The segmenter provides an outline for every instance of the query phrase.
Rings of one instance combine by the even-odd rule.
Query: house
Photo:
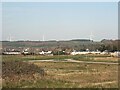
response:
[[[6,51],[2,53],[4,54],[2,55],[20,55],[22,53],[18,51]]]
[[[30,48],[25,48],[24,50],[23,48],[22,54],[26,55],[30,55],[31,53]]]
[[[110,53],[106,50],[100,53],[100,54],[104,55],[108,55]]]
[[[101,54],[101,52],[99,51],[91,51],[90,54]]]
[[[31,54],[27,51],[23,51],[22,54],[27,55]]]
[[[52,55],[52,51],[42,51],[38,53],[41,55]]]
[[[118,51],[114,52],[111,52],[110,55],[114,57],[120,57],[120,52]]]
[[[89,49],[86,49],[86,51],[75,51],[75,49],[72,53],[71,51],[71,55],[78,55],[79,53],[79,55],[92,54],[100,54],[101,52],[97,50],[98,51],[89,51]]]
[[[70,55],[80,55],[89,54],[89,52],[85,51],[74,51],[70,53],[72,54]]]

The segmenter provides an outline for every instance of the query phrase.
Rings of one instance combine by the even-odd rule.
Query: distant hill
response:
[[[88,39],[74,39],[70,41],[77,41],[86,42],[90,42],[92,40]]]
[[[11,41],[13,42],[6,41],[2,41],[2,44],[3,48],[27,48],[25,47],[34,48],[39,48],[43,49],[41,48],[48,49],[54,49],[56,48],[69,49],[84,50],[88,48],[88,49],[92,50],[96,50],[101,48],[102,47],[109,48],[107,47],[111,48],[113,46],[118,48],[116,49],[120,49],[118,47],[118,42],[120,42],[120,40],[105,40],[107,39],[102,40],[99,42],[92,41],[88,39],[72,39],[74,40],[62,41],[54,41],[56,40],[52,41]]]

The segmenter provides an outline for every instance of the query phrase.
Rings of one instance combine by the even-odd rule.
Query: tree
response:
[[[105,45],[103,44],[99,46],[101,47],[98,48],[98,50],[102,52],[106,50]]]

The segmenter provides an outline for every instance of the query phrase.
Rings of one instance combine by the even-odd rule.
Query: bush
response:
[[[44,76],[45,72],[43,71],[45,70],[33,64],[27,63],[28,62],[16,61],[3,61],[2,64],[2,77],[3,79],[7,77],[10,78],[15,76],[19,76],[18,77],[22,75],[35,75],[33,74],[38,73],[42,76]]]

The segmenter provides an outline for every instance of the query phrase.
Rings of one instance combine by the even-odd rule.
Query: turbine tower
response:
[[[90,36],[90,40],[93,41],[93,36],[94,36],[92,32],[91,32]]]
[[[44,34],[43,37],[43,41],[45,41],[44,38]]]
[[[11,36],[10,34],[9,36],[9,41],[11,42],[12,41]]]

